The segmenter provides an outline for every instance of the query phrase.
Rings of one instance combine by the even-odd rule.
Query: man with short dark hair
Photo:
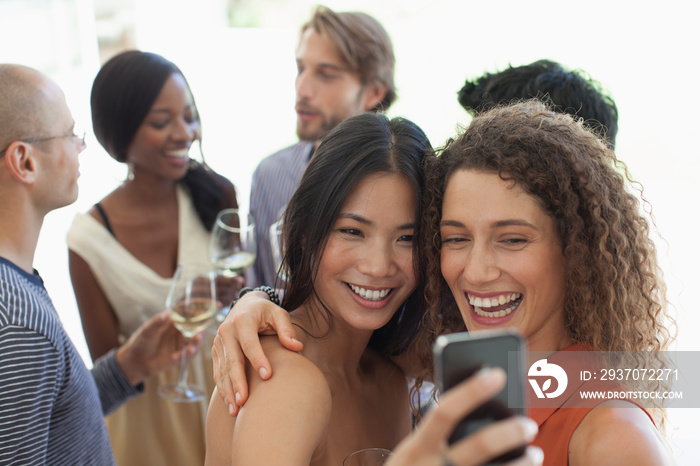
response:
[[[473,80],[468,79],[458,93],[458,101],[469,113],[480,112],[496,105],[508,103],[514,100],[534,98],[538,98],[553,106],[553,110],[569,114],[583,119],[585,125],[593,129],[606,139],[610,146],[614,148],[618,125],[618,111],[614,100],[602,89],[601,85],[581,70],[570,71],[554,61],[544,59],[525,65],[509,68],[495,73],[487,73]]]

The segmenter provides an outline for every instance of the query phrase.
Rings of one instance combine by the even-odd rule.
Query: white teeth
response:
[[[391,289],[392,288],[381,290],[367,290],[363,288],[350,284],[349,285],[354,292],[359,295],[364,299],[375,301],[382,299],[387,296]]]
[[[168,156],[180,158],[184,158],[188,157],[189,151],[189,147],[185,149],[175,151],[171,151],[167,152]]]
[[[503,317],[510,314],[514,310],[518,303],[514,303],[506,309],[496,312],[490,312],[484,311],[481,307],[475,306],[474,307],[475,314],[485,317],[495,318],[499,317]]]
[[[509,293],[511,294],[501,295],[497,297],[489,298],[485,298],[475,297],[468,294],[469,301],[471,305],[477,307],[486,308],[493,307],[501,305],[514,301],[518,299],[522,296],[520,293]]]
[[[523,296],[519,293],[509,293],[511,294],[499,295],[498,297],[486,298],[475,297],[470,295],[468,295],[469,302],[474,308],[476,314],[481,316],[493,318],[503,317],[511,313],[519,303],[519,299]],[[505,309],[495,312],[489,312],[485,310],[494,307],[506,304],[511,302],[511,305]]]

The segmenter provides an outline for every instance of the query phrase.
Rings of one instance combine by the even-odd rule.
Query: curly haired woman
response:
[[[432,158],[426,182],[429,191],[425,213],[428,263],[427,275],[428,323],[433,332],[423,334],[423,363],[430,370],[431,335],[466,329],[470,331],[505,327],[516,328],[527,338],[529,350],[551,353],[566,351],[645,352],[665,349],[670,337],[665,327],[665,291],[648,222],[641,212],[638,198],[625,188],[630,178],[626,168],[599,138],[569,116],[550,111],[544,104],[529,101],[493,110],[476,117],[464,133],[448,143],[439,158]],[[531,409],[541,431],[533,444],[543,447],[546,464],[663,464],[671,460],[650,414],[626,401],[601,400],[599,406],[576,409]],[[577,406],[564,403],[562,408]]]

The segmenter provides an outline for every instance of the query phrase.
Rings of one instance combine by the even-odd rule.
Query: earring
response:
[[[135,177],[134,172],[134,167],[133,163],[129,162],[127,164],[128,170],[126,180],[129,181],[133,181]]]
[[[188,169],[192,170],[196,169],[199,165],[206,167],[206,163],[204,157],[201,144],[201,141],[198,136],[192,143],[190,150],[190,156]],[[195,157],[198,152],[199,156],[199,161]]]

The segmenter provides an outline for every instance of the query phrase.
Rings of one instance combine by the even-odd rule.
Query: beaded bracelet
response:
[[[272,287],[268,286],[259,286],[253,289],[249,287],[244,287],[238,292],[237,299],[232,302],[230,306],[230,310],[235,305],[237,301],[241,299],[242,296],[249,292],[254,291],[261,291],[267,294],[273,304],[280,306],[281,302],[279,296]]]

